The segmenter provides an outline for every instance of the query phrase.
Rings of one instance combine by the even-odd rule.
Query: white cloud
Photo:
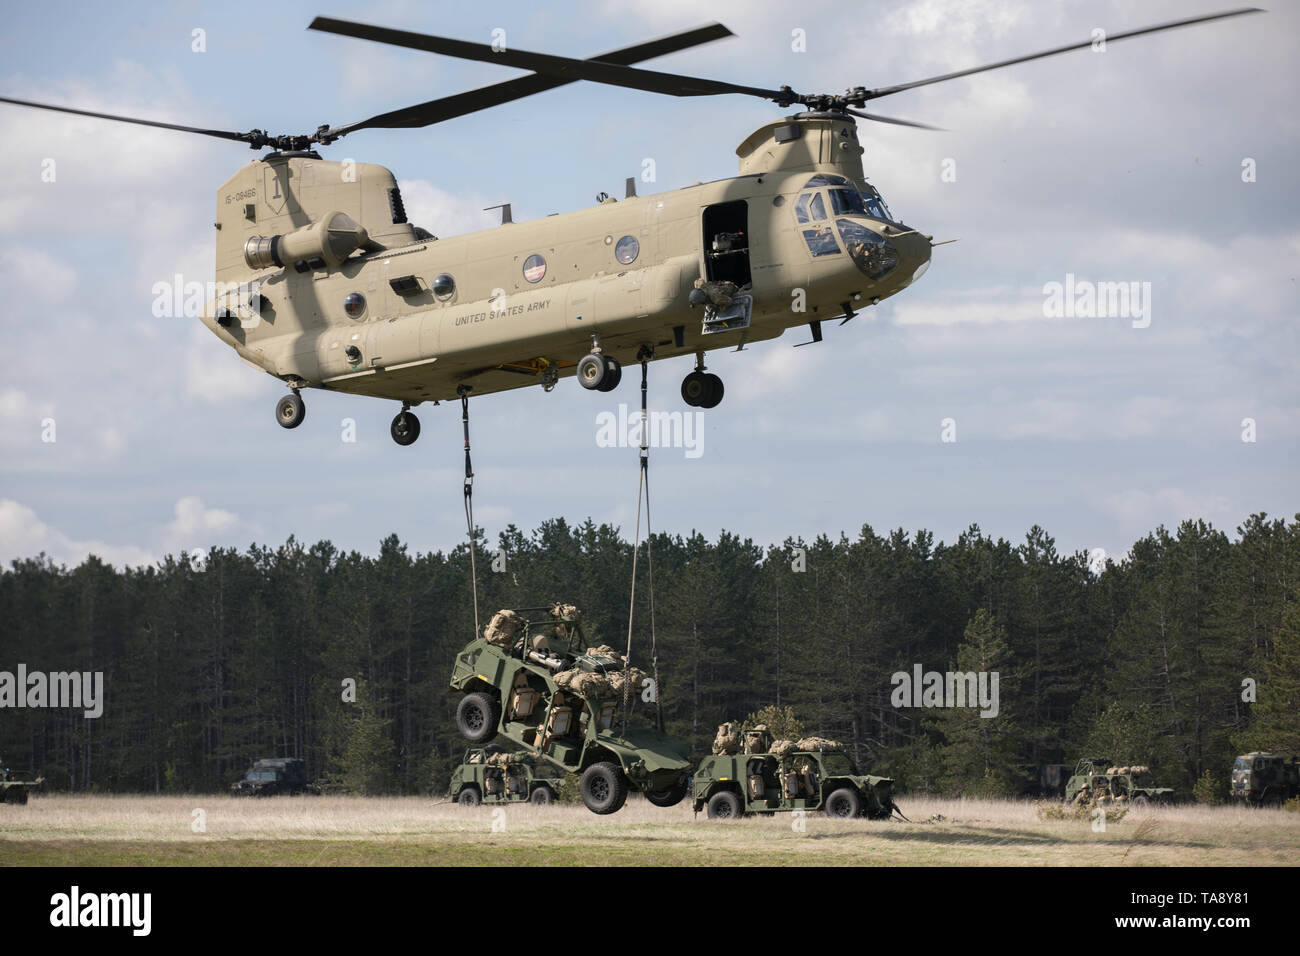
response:
[[[0,447],[11,454],[20,448],[32,447],[40,443],[43,421],[54,416],[54,403],[33,401],[24,391],[10,387],[0,391]]]
[[[1161,524],[1172,531],[1185,519],[1203,519],[1221,529],[1232,529],[1243,515],[1226,496],[1194,493],[1180,487],[1166,487],[1154,491],[1131,489],[1103,496],[1093,503],[1098,509],[1117,518],[1122,532],[1132,535],[1145,534]]]
[[[0,499],[0,565],[7,566],[12,560],[28,558],[44,553],[57,563],[75,566],[92,554],[112,564],[120,566],[152,565],[158,559],[148,551],[131,545],[117,546],[94,540],[76,540],[44,523],[32,509],[10,499]]]
[[[237,524],[237,516],[231,512],[216,508],[207,508],[199,497],[189,496],[176,501],[174,508],[174,518],[166,528],[166,539],[178,548],[186,551],[213,543],[216,536],[227,535]]]
[[[65,300],[77,289],[77,273],[70,265],[38,249],[11,244],[0,249],[0,281],[4,286],[7,299],[11,305],[19,301],[47,305]]]
[[[440,236],[450,236],[490,228],[500,222],[498,211],[485,212],[485,207],[494,203],[475,193],[453,193],[442,190],[425,180],[417,179],[399,180],[403,201],[410,222]]]
[[[186,396],[202,402],[217,404],[227,404],[265,392],[270,381],[269,376],[243,362],[233,350],[218,340],[205,327],[197,326],[191,334],[191,340],[186,352],[184,385]]]

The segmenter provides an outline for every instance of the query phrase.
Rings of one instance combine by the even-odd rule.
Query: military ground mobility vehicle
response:
[[[694,811],[705,810],[709,819],[729,819],[749,814],[801,810],[821,810],[831,817],[885,819],[897,808],[892,799],[892,778],[860,774],[839,743],[815,737],[795,741],[775,740],[765,726],[745,731],[743,743],[732,725],[726,724],[719,728],[712,755],[703,759],[693,778]]]
[[[304,760],[296,758],[269,758],[256,761],[243,777],[230,786],[232,796],[253,796],[266,797],[281,794],[297,795],[311,790],[306,778],[306,766]]]
[[[470,748],[466,752],[462,763],[452,774],[449,792],[452,799],[463,806],[477,806],[482,803],[495,804],[527,802],[536,805],[549,805],[555,802],[564,776],[562,772],[533,754],[522,752],[505,752],[498,748]]]
[[[1065,790],[1065,801],[1070,804],[1095,803],[1126,804],[1139,807],[1172,802],[1174,789],[1157,786],[1149,767],[1142,765],[1116,766],[1107,757],[1086,757],[1079,760]]]
[[[1237,757],[1232,772],[1230,793],[1233,800],[1257,806],[1282,803],[1289,799],[1300,796],[1300,758],[1293,756],[1289,758],[1270,752],[1251,752]]]
[[[614,813],[623,806],[630,788],[640,792],[656,806],[673,806],[684,798],[690,787],[689,746],[666,735],[633,711],[643,691],[649,689],[647,677],[609,646],[587,647],[576,608],[568,604],[498,611],[485,629],[456,656],[450,687],[463,695],[456,712],[457,728],[471,744],[482,745],[501,736],[563,771],[580,775],[580,794],[585,805],[596,814]]]
[[[18,774],[7,767],[0,760],[0,803],[19,804],[26,804],[31,791],[38,790],[43,786],[44,778],[24,779]]]

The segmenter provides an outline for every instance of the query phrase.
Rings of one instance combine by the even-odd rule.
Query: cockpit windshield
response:
[[[817,173],[804,184],[804,190],[827,188],[834,215],[860,215],[891,222],[896,221],[880,194],[870,183],[864,182],[860,187],[846,177],[825,173]],[[809,215],[807,192],[796,209],[800,223],[822,217]]]
[[[866,214],[871,217],[892,222],[896,221],[882,197],[868,182],[860,192],[866,209]]]

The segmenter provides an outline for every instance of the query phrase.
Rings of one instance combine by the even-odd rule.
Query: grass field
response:
[[[600,818],[580,806],[481,808],[470,810],[428,798],[285,797],[260,800],[210,796],[89,796],[37,795],[26,806],[0,805],[0,864],[9,865],[582,865],[996,865],[1027,866],[1296,865],[1300,860],[1300,813],[1227,807],[1184,807],[1135,812],[1095,833],[1087,820],[1042,821],[1031,802],[910,798],[901,802],[911,821],[842,821],[808,813],[801,832],[790,814],[714,823],[693,815],[687,803],[665,810],[633,798],[619,814]]]

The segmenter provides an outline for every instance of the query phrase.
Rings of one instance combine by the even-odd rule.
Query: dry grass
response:
[[[568,864],[1063,865],[1295,865],[1300,858],[1300,814],[1232,807],[1187,807],[1136,811],[1097,834],[1087,820],[1040,820],[1033,802],[908,798],[903,807],[911,821],[834,821],[811,813],[802,832],[795,830],[791,814],[715,823],[694,816],[687,804],[662,810],[636,798],[615,816],[599,817],[578,806],[488,808],[468,809],[424,798],[299,797],[258,800],[214,796],[192,797],[39,795],[26,806],[0,806],[0,863],[23,864],[428,864]],[[195,809],[203,809],[206,832],[191,831]]]

